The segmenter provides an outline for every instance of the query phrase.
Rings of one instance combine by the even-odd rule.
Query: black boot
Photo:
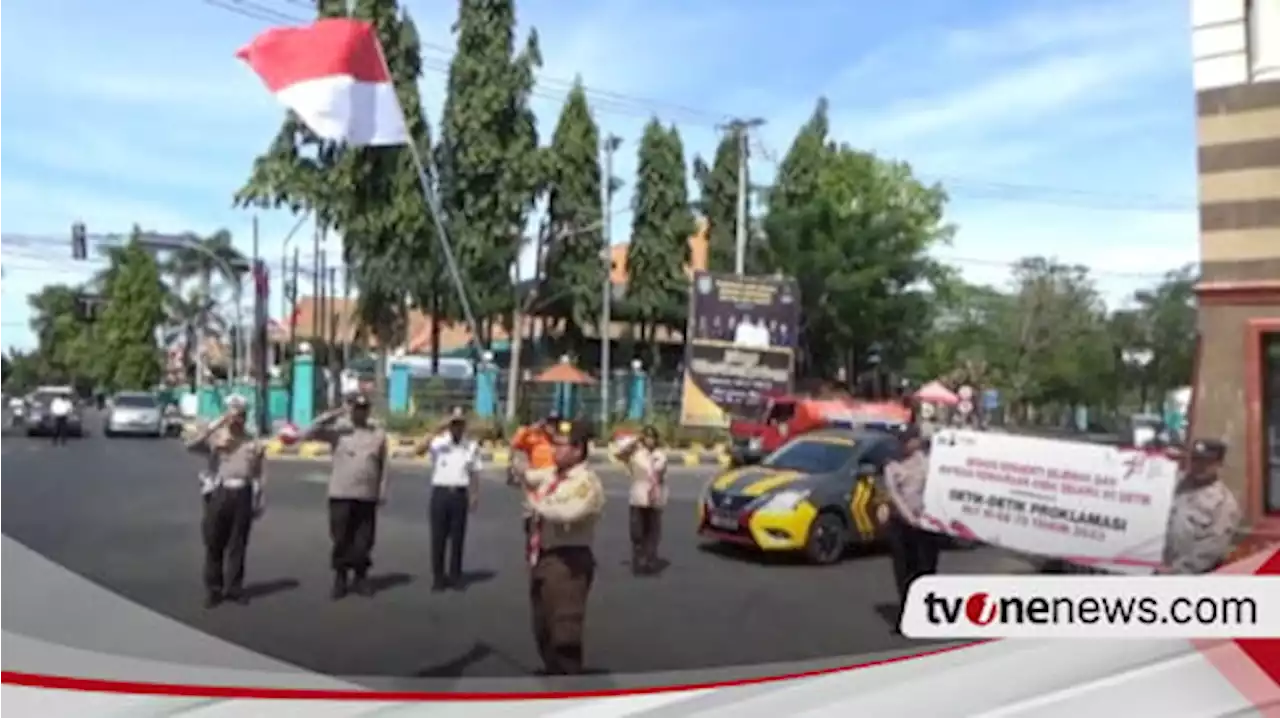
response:
[[[334,600],[340,600],[346,596],[349,588],[348,583],[348,576],[346,570],[337,570],[334,574],[334,581],[330,597]]]
[[[248,598],[240,588],[234,588],[226,590],[225,595],[225,600],[240,605],[244,605],[248,603]]]
[[[369,597],[373,595],[373,589],[368,580],[366,571],[356,571],[352,588],[357,595],[364,597]]]
[[[204,603],[205,608],[213,608],[222,603],[223,597],[219,591],[207,591]]]

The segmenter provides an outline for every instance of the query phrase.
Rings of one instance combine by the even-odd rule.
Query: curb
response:
[[[271,440],[266,447],[267,458],[281,460],[305,460],[322,462],[330,460],[331,446],[321,442],[286,445],[278,440]],[[674,450],[668,452],[669,462],[674,466],[699,467],[725,467],[731,462],[728,452],[717,450]],[[479,458],[487,467],[505,467],[510,465],[512,452],[508,449],[482,445]],[[398,463],[430,465],[430,458],[413,456],[407,452],[413,441],[398,444],[393,441],[390,447],[392,460]],[[622,465],[621,461],[601,447],[593,449],[589,462],[598,465]]]

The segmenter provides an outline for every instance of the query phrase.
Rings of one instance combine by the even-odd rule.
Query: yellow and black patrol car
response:
[[[881,498],[877,484],[885,464],[897,458],[900,450],[895,435],[872,427],[852,429],[822,429],[795,437],[754,466],[733,469],[713,480],[705,490],[698,507],[698,534],[714,541],[743,545],[769,552],[801,552],[814,564],[831,564],[839,561],[850,544],[874,541],[879,533],[874,511]]]

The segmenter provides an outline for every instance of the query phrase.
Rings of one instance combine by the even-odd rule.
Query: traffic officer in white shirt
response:
[[[433,577],[433,591],[463,588],[462,564],[468,516],[478,506],[478,481],[480,462],[477,444],[466,436],[466,420],[462,408],[454,408],[445,430],[423,439],[415,448],[416,453],[429,453],[432,461],[432,489],[429,514],[431,529],[431,558]]]
[[[52,440],[55,445],[65,445],[68,432],[68,418],[74,408],[72,401],[67,396],[57,395],[51,400],[49,409],[54,419],[54,428]]]

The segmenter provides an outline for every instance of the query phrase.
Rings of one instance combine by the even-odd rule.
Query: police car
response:
[[[886,464],[898,456],[900,449],[895,435],[884,426],[863,426],[856,428],[823,428],[795,437],[762,460],[758,465],[730,470],[714,479],[705,489],[698,506],[698,533],[713,542],[742,545],[766,552],[789,552],[801,554],[811,563],[823,565],[837,563],[852,544],[874,542],[879,532],[874,510],[881,500],[876,482]]]

